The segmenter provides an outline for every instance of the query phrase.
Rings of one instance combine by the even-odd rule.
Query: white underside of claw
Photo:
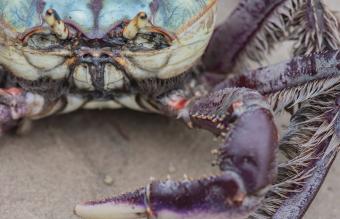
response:
[[[196,211],[189,213],[185,214],[170,212],[172,211],[162,210],[164,211],[160,211],[157,215],[157,219],[226,219],[230,218],[235,219],[241,219],[246,218],[246,215],[235,214],[223,212],[221,213],[212,213],[200,211],[194,212]]]
[[[83,219],[147,219],[146,213],[146,209],[143,207],[133,205],[125,204],[112,204],[108,203],[110,204],[88,205],[77,205],[74,210],[76,215],[80,216]]]
[[[117,205],[109,204],[104,204],[100,205],[93,205],[95,206],[87,205],[78,205],[75,209],[75,213],[83,219],[209,219],[227,219],[225,218],[242,219],[248,216],[247,214],[235,213],[236,214],[224,212],[218,213],[212,213],[201,211],[195,211],[188,213],[177,213],[167,210],[163,210],[157,213],[157,217],[147,215],[145,208],[137,206],[126,205],[122,204]]]

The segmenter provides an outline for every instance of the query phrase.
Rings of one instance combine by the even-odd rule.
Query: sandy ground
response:
[[[76,219],[72,212],[75,203],[86,200],[101,198],[136,188],[147,183],[151,176],[163,179],[170,173],[174,178],[187,174],[191,176],[199,176],[213,171],[209,165],[212,159],[210,152],[217,145],[209,134],[203,131],[192,131],[183,126],[180,122],[167,119],[163,117],[124,110],[117,111],[88,111],[50,118],[36,122],[33,129],[28,135],[19,137],[5,137],[0,139],[0,218],[31,219]],[[323,219],[340,218],[340,184],[340,157],[334,164],[325,183],[312,206],[305,217],[307,219]],[[225,0],[221,2],[220,11],[230,11],[238,1]],[[103,179],[108,176],[113,178],[112,186],[105,184]],[[328,1],[334,7],[339,6],[340,0]]]

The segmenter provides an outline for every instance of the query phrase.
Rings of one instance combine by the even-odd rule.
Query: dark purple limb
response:
[[[218,154],[219,167],[222,171],[231,170],[235,171],[242,177],[247,189],[247,193],[255,193],[271,184],[276,174],[276,165],[275,161],[276,155],[278,136],[271,112],[264,98],[260,94],[255,91],[244,89],[225,89],[213,93],[206,97],[201,98],[194,102],[189,108],[189,119],[194,127],[206,129],[217,135],[225,135],[225,142],[221,147]]]
[[[335,159],[337,154],[336,150],[323,157],[315,163],[315,170],[312,175],[305,183],[302,191],[288,198],[281,206],[277,211],[273,217],[273,219],[279,219],[283,218],[292,219],[298,219],[302,218],[310,205],[314,199],[323,183],[332,164]],[[322,142],[324,143],[330,143],[329,142]]]
[[[221,218],[246,217],[250,212],[255,210],[255,206],[259,204],[261,199],[256,197],[250,198],[246,197],[246,192],[242,184],[242,180],[235,174],[225,174],[225,175],[196,180],[171,181],[171,180],[161,182],[157,181],[152,182],[148,187],[140,189],[132,193],[128,193],[114,198],[98,201],[89,202],[79,205],[75,209],[75,213],[82,218],[149,218],[170,218],[174,219],[185,218],[209,218],[213,219]],[[102,211],[106,208],[109,210]]]
[[[20,120],[27,111],[27,108],[24,100],[24,96],[23,92],[19,89],[15,89],[13,88],[11,89],[0,89],[0,136],[9,132],[16,129],[18,125],[20,121]]]
[[[38,94],[36,94],[22,90],[21,88],[12,87],[10,88],[0,88],[0,135],[6,134],[6,133],[14,131],[20,131],[20,128],[26,128],[20,126],[28,123],[24,122],[34,119],[42,118],[56,113],[64,108],[65,104],[62,99],[50,100]]]
[[[288,131],[281,144],[281,148],[284,152],[293,151],[289,149],[294,143],[297,149],[299,146],[313,141],[313,139],[318,139],[315,143],[309,144],[309,147],[304,146],[311,154],[308,162],[305,163],[299,174],[307,176],[300,185],[297,193],[288,193],[286,198],[275,213],[274,218],[282,218],[297,219],[302,218],[305,213],[320,189],[337,154],[340,146],[338,130],[340,125],[339,114],[340,100],[338,96],[339,88],[336,88],[330,92],[321,95],[309,101],[308,105],[302,106],[292,118]],[[302,131],[307,128],[312,130],[315,126],[315,132]],[[298,155],[291,154],[286,154],[290,159]],[[300,146],[301,154],[306,154]],[[291,189],[296,188],[296,185],[292,185]],[[320,100],[324,102],[318,106]],[[319,116],[319,120],[314,118]],[[286,166],[286,170],[291,168]],[[328,126],[326,129],[323,125]],[[313,148],[312,152],[309,148]]]
[[[194,100],[181,112],[180,116],[195,127],[206,129],[217,135],[224,136],[224,141],[217,153],[218,157],[217,163],[221,171],[220,175],[194,180],[187,179],[180,181],[167,180],[162,182],[154,181],[145,188],[135,192],[97,202],[89,202],[75,207],[75,213],[81,217],[86,218],[136,218],[140,217],[153,218],[192,219],[203,218],[217,219],[226,218],[245,218],[257,208],[264,197],[265,193],[275,179],[277,170],[276,159],[276,153],[278,142],[277,130],[271,113],[263,97],[258,92],[245,89],[227,89],[213,93],[206,97]]]
[[[216,86],[216,90],[233,87],[243,87],[256,90],[264,95],[276,92],[281,90],[303,85],[309,82],[325,79],[331,79],[340,76],[340,50],[336,50],[334,51],[327,51],[322,53],[318,53],[302,57],[297,57],[285,62],[251,71],[238,75],[230,77],[223,82]]]
[[[5,134],[8,133],[16,128],[18,124],[18,121],[12,119],[11,113],[8,107],[4,106],[5,105],[0,105],[0,136]]]
[[[203,62],[207,71],[225,74],[231,71],[237,63],[241,56],[256,37],[263,25],[272,14],[276,10],[286,2],[286,0],[241,0],[238,6],[224,23],[216,28],[207,50],[203,58]]]

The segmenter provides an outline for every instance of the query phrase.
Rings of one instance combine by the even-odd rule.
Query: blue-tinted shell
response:
[[[198,15],[210,4],[216,0],[0,0],[0,19],[18,33],[24,32],[39,25],[43,24],[43,16],[49,8],[55,9],[62,19],[74,24],[87,36],[93,38],[100,38],[109,31],[116,24],[120,21],[127,19],[131,19],[138,13],[142,11],[146,12],[149,16],[154,24],[167,30],[176,33],[181,27],[187,23],[194,17]]]

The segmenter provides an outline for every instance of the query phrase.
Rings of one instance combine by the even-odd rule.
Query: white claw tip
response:
[[[74,210],[75,215],[79,216],[83,219],[147,219],[146,213],[146,209],[144,207],[131,205],[127,204],[117,204],[105,203],[107,204],[89,205],[83,205],[81,204],[76,206]]]

